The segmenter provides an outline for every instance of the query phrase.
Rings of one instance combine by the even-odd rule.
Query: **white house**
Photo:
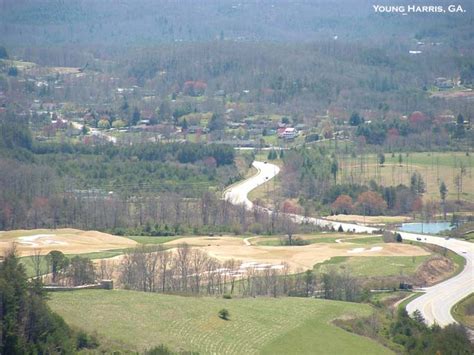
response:
[[[293,139],[297,137],[298,136],[298,132],[295,128],[291,127],[287,127],[283,130],[279,130],[278,134],[280,138],[289,139]]]

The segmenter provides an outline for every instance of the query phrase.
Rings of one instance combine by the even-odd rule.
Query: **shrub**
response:
[[[249,227],[249,231],[254,234],[262,234],[264,230],[263,225],[259,223],[252,223]]]
[[[88,335],[85,331],[80,331],[77,335],[77,348],[80,349],[85,349],[85,348],[89,349],[93,349],[99,347],[99,343],[95,336]]]
[[[230,315],[230,314],[228,310],[224,308],[225,309],[221,309],[218,313],[218,316],[222,319],[224,320],[228,320]]]
[[[384,242],[387,243],[393,243],[398,241],[396,236],[395,233],[388,231],[384,231],[382,237]]]
[[[280,237],[280,245],[289,246],[302,246],[310,244],[311,243],[307,240],[303,239],[299,237],[293,237],[290,242],[289,238],[287,236],[284,236]]]
[[[144,354],[149,355],[173,355],[173,352],[168,349],[165,345],[161,344],[161,345],[155,347],[145,352],[147,353]]]
[[[232,299],[232,296],[229,294],[224,294],[223,297],[225,299]]]

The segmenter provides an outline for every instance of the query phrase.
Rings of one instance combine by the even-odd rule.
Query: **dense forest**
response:
[[[375,15],[372,2],[365,0],[331,0],[323,2],[302,1],[298,2],[258,1],[201,1],[197,4],[190,0],[177,2],[145,0],[116,2],[112,0],[102,1],[83,0],[71,2],[48,0],[35,1],[31,0],[2,0],[0,4],[4,35],[9,43],[15,44],[16,38],[28,39],[28,45],[37,43],[53,45],[69,43],[96,45],[142,45],[154,42],[191,41],[203,41],[215,39],[225,39],[239,41],[310,41],[316,38],[332,37],[336,35],[342,39],[363,39],[373,36],[377,40],[387,40],[394,36],[402,37],[415,30],[418,36],[428,36],[442,41],[452,32],[450,27],[455,19],[459,22],[460,41],[473,34],[468,20],[454,14],[423,16],[412,14],[406,18],[395,14]],[[469,1],[459,1],[467,11],[473,10]],[[443,0],[436,3],[446,5],[451,3]],[[399,5],[411,4],[407,1],[400,1]],[[64,25],[67,31],[56,31]]]

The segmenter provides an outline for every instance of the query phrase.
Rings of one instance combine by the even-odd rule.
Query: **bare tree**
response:
[[[34,271],[35,275],[36,278],[40,278],[43,273],[42,272],[42,265],[43,259],[41,255],[41,249],[34,248],[36,249],[33,250],[33,254],[31,257]]]

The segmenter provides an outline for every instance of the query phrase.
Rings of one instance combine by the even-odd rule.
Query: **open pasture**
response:
[[[385,162],[382,167],[378,163],[378,159],[377,155],[373,154],[366,155],[362,161],[360,156],[356,157],[344,157],[339,159],[340,168],[339,177],[340,181],[346,181],[352,175],[354,179],[359,180],[366,183],[373,180],[385,186],[395,186],[399,184],[404,184],[410,187],[410,178],[414,172],[420,173],[426,185],[425,199],[433,199],[437,201],[440,199],[439,188],[441,182],[444,181],[448,189],[448,194],[447,199],[453,200],[457,199],[457,188],[455,182],[456,176],[461,174],[461,169],[463,170],[462,183],[463,188],[459,199],[472,202],[474,199],[474,159],[463,152],[425,152],[421,153],[401,153],[402,161],[400,165],[399,160],[399,154],[385,154]]]

